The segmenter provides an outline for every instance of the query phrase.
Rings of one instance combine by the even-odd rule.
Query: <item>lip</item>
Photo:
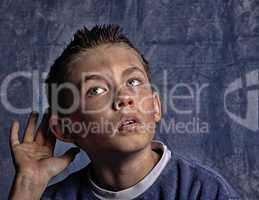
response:
[[[123,130],[131,131],[135,130],[136,127],[140,125],[141,121],[140,120],[137,116],[133,115],[129,116],[128,114],[127,116],[123,116],[120,121],[118,125],[118,131],[125,131]]]

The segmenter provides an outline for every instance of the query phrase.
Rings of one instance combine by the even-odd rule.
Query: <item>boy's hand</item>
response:
[[[58,157],[54,157],[53,155],[56,139],[49,129],[49,113],[45,113],[41,122],[38,128],[36,130],[36,126],[38,118],[38,113],[31,113],[27,125],[22,143],[20,143],[18,135],[19,135],[19,121],[14,121],[11,128],[10,135],[10,143],[13,159],[15,165],[16,171],[16,178],[13,185],[11,192],[11,197],[17,197],[21,198],[23,194],[18,195],[21,188],[27,186],[21,183],[29,183],[28,187],[30,187],[33,192],[34,186],[42,189],[39,193],[43,192],[50,178],[56,175],[66,168],[72,161],[77,153],[79,152],[79,148],[72,148],[67,151],[64,155]]]

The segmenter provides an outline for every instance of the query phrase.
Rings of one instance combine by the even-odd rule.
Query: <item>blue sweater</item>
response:
[[[189,161],[175,153],[171,153],[163,143],[157,141],[152,143],[156,151],[162,150],[162,157],[158,163],[146,177],[134,186],[128,189],[116,192],[106,190],[99,187],[92,181],[89,172],[89,168],[90,164],[84,168],[70,175],[66,179],[47,188],[42,197],[43,200],[53,199],[60,200],[83,200],[106,199],[117,199],[124,200],[128,199],[149,200],[235,200],[239,199],[236,193],[226,181],[218,174],[214,171],[193,161]]]

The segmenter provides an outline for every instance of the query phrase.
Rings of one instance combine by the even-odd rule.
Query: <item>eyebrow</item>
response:
[[[91,74],[93,75],[89,75],[84,78],[84,82],[86,82],[92,79],[102,80],[107,82],[107,81],[103,76],[96,74]]]
[[[97,80],[101,80],[107,82],[108,82],[107,79],[102,76],[98,74],[91,74],[93,75],[89,75],[85,77],[83,82],[85,83],[90,80],[94,79]],[[145,77],[145,72],[138,67],[134,66],[135,67],[131,67],[127,69],[124,72],[123,70],[122,76],[124,77],[134,72],[134,71],[138,71],[142,73]]]
[[[132,67],[131,67],[125,70],[122,74],[123,77],[134,72],[134,71],[138,71],[141,72],[145,77],[146,73],[138,67],[134,66]]]

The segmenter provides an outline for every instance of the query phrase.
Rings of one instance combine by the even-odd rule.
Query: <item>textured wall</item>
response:
[[[35,76],[44,74],[69,40],[75,30],[83,25],[92,26],[97,23],[117,23],[123,26],[128,36],[141,50],[150,62],[154,81],[160,89],[164,110],[164,118],[168,123],[173,118],[175,123],[181,123],[190,128],[185,131],[173,129],[167,134],[161,123],[156,136],[162,139],[171,149],[191,158],[206,164],[221,173],[245,199],[259,199],[259,136],[258,132],[259,70],[259,3],[255,0],[155,0],[144,1],[130,0],[126,1],[116,0],[107,1],[103,0],[79,0],[67,1],[35,0],[25,1],[1,0],[0,5],[0,82],[2,86],[8,74],[19,71],[34,72]],[[11,118],[18,118],[24,123],[27,116],[23,114],[14,114],[8,111],[3,103],[3,98],[7,96],[10,102],[15,106],[24,107],[31,106],[33,97],[39,108],[45,107],[45,100],[42,95],[42,90],[35,89],[30,79],[26,78],[19,78],[12,82],[7,92],[1,89],[0,123],[0,199],[6,199],[14,173],[8,145],[8,134]],[[59,177],[54,178],[54,182],[86,164],[87,160],[86,156],[80,155],[72,165]],[[176,109],[172,109],[171,88],[175,88],[174,95],[189,96],[187,99],[174,100],[173,105],[179,109],[183,110],[191,109],[191,113],[179,113]],[[57,147],[56,153],[63,152],[68,146],[60,143]],[[42,85],[43,79],[39,78],[39,84]],[[190,98],[191,91],[195,98]],[[205,124],[209,126],[204,128],[200,128]]]

